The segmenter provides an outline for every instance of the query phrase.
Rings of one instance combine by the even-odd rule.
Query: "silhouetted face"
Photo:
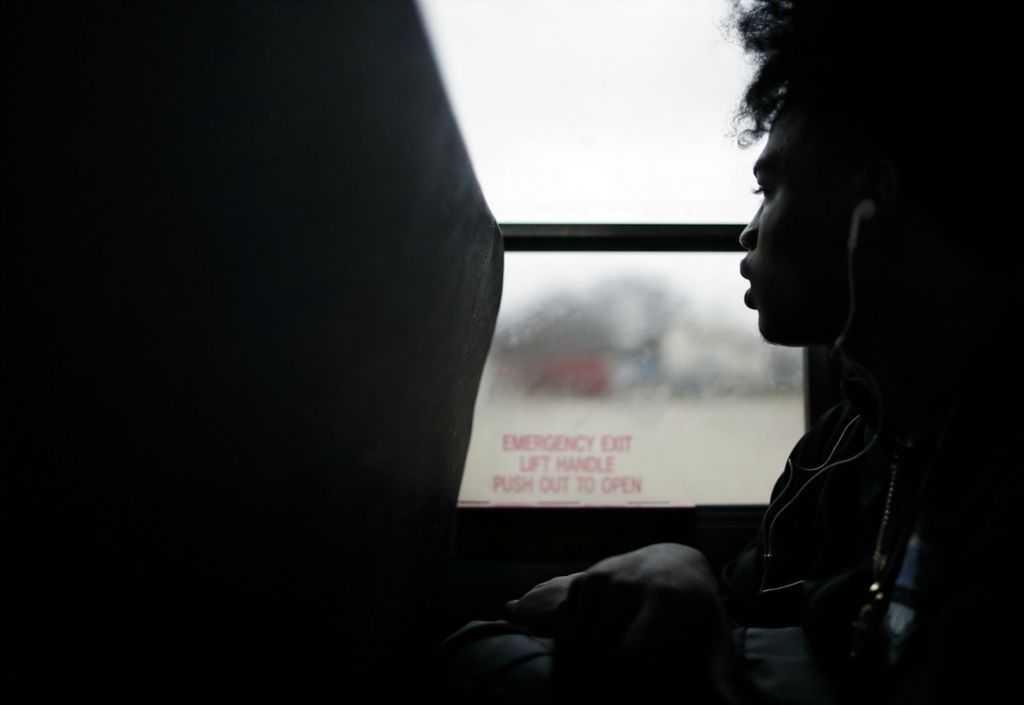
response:
[[[822,129],[808,130],[808,121],[798,113],[788,112],[776,121],[754,171],[764,201],[739,240],[748,253],[741,264],[741,274],[751,282],[744,302],[759,313],[759,329],[767,341],[785,345],[830,344],[842,329],[847,313],[846,245],[851,212],[856,202],[854,184],[848,165],[850,158],[843,158],[844,143],[840,134]]]

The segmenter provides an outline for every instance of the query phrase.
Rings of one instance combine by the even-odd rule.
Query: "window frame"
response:
[[[634,507],[544,506],[501,507],[461,505],[457,508],[456,530],[452,547],[454,560],[484,560],[570,563],[629,550],[629,545],[662,541],[694,544],[717,557],[729,553],[737,538],[757,523],[768,502],[749,505],[697,505],[692,507],[638,506]],[[745,224],[499,223],[506,252],[588,252],[743,252],[738,240]],[[805,430],[826,410],[839,401],[838,367],[825,348],[804,348],[804,390]],[[731,540],[718,540],[727,533]]]

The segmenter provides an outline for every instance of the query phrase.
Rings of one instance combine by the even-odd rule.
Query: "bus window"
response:
[[[758,336],[756,315],[742,304],[746,283],[739,277],[739,231],[757,208],[751,171],[758,149],[738,150],[730,119],[751,71],[740,51],[720,30],[730,5],[716,0],[681,2],[469,2],[422,0],[420,5],[447,88],[485,194],[507,238],[504,302],[476,410],[473,435],[460,496],[460,506],[681,506],[763,504],[793,442],[804,431],[804,363],[799,351],[768,346]]]
[[[460,496],[461,505],[673,505],[762,503],[778,474],[778,464],[765,459],[784,458],[803,430],[802,359],[799,350],[767,345],[757,333],[756,313],[742,306],[745,282],[737,276],[738,252],[511,252],[506,255],[505,288],[498,326],[477,402],[474,431]]]

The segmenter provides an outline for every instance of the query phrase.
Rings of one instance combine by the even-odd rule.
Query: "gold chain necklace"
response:
[[[872,561],[872,581],[868,590],[868,600],[860,609],[852,624],[853,631],[851,643],[850,656],[856,658],[861,654],[867,642],[868,637],[881,618],[886,596],[881,585],[881,577],[888,562],[887,543],[886,539],[892,511],[899,463],[899,452],[897,451],[893,456],[889,466],[890,474],[888,489]]]

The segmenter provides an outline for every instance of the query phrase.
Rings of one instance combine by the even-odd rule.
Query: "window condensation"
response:
[[[802,351],[766,344],[757,332],[757,315],[742,304],[746,282],[738,275],[739,253],[511,253],[506,254],[505,291],[494,342],[482,381],[460,500],[463,505],[670,505],[763,503],[795,440],[803,433]]]

